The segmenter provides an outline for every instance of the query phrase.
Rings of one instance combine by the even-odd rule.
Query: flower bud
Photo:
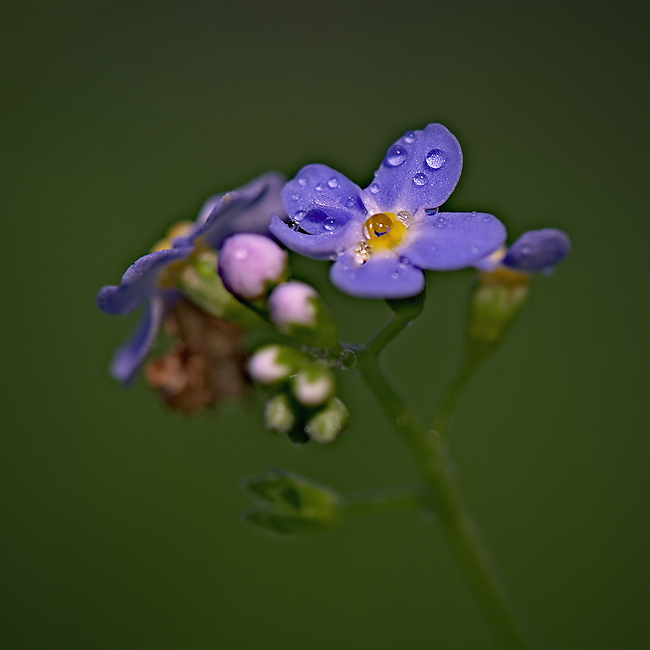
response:
[[[250,358],[247,366],[249,374],[255,381],[264,384],[270,384],[287,379],[295,372],[295,366],[300,360],[300,352],[288,346],[275,345],[268,345],[258,349]]]
[[[264,416],[265,426],[269,429],[278,433],[289,433],[295,425],[296,419],[289,403],[289,399],[285,393],[280,392],[276,394],[265,403],[264,410]]]
[[[305,426],[305,430],[311,439],[318,443],[323,444],[332,442],[341,431],[345,425],[349,416],[349,412],[343,402],[335,396],[329,401],[327,405],[310,419]]]
[[[307,327],[313,327],[316,323],[316,308],[315,304],[318,294],[314,288],[304,283],[296,281],[290,281],[278,285],[269,296],[269,307],[271,319],[281,332],[285,334],[290,334],[292,324]]]
[[[253,233],[239,233],[227,238],[219,253],[218,264],[218,270],[224,285],[232,294],[247,300],[252,300],[262,297],[269,287],[281,281],[285,275],[287,263],[287,252],[266,236]]]
[[[312,407],[318,406],[326,402],[330,397],[334,389],[334,379],[332,373],[324,364],[318,363],[313,363],[302,367],[293,379],[293,393],[298,402],[305,406]]]
[[[570,239],[564,232],[551,228],[529,231],[520,236],[508,250],[501,263],[505,266],[521,272],[535,273],[537,272],[548,273],[569,254],[571,247]]]

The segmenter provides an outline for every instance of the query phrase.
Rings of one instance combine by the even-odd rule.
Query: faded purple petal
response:
[[[163,317],[165,304],[163,299],[159,294],[149,300],[144,313],[138,325],[129,339],[115,351],[110,366],[110,373],[113,377],[127,386],[131,384],[149,350],[155,342]]]
[[[346,294],[361,298],[392,299],[410,297],[418,294],[424,289],[425,279],[423,272],[409,263],[404,259],[392,254],[387,255],[377,254],[373,256],[363,265],[358,264],[350,253],[345,253],[331,266],[329,275],[333,285]]]
[[[503,265],[520,271],[531,272],[540,272],[547,271],[566,257],[570,251],[571,245],[569,237],[562,231],[551,228],[529,231],[520,236],[513,244],[502,261]]]
[[[359,224],[351,220],[336,231],[325,231],[318,235],[301,232],[293,229],[274,214],[269,229],[271,234],[288,248],[306,257],[319,260],[331,260],[335,259],[340,248],[346,245],[355,232],[359,230]]]
[[[193,249],[190,245],[181,247],[153,252],[140,258],[129,267],[123,276],[120,286],[104,286],[97,295],[97,304],[105,313],[113,315],[124,314],[131,312],[146,300],[152,297],[158,290],[158,279],[161,272],[173,262],[187,257]]]
[[[409,131],[389,148],[372,184],[364,192],[364,200],[368,206],[374,201],[380,211],[396,212],[405,209],[413,214],[419,207],[439,207],[449,198],[459,180],[462,168],[462,152],[459,142],[447,128],[439,124],[430,124],[421,131]]]
[[[461,213],[450,213],[440,212],[430,217],[426,217],[420,224],[414,225],[414,232],[399,249],[400,254],[408,258],[414,265],[424,269],[443,271],[453,270],[472,265],[478,260],[498,249],[506,239],[506,230],[502,223],[493,215],[475,212]]]
[[[350,213],[350,218],[361,218],[368,214],[361,197],[361,189],[354,183],[342,174],[325,165],[319,164],[311,164],[302,168],[295,178],[289,181],[282,191],[282,200],[289,218],[299,222],[312,206],[326,206],[337,207]]]
[[[200,219],[203,218],[203,207],[197,220],[198,227],[186,240],[190,242],[200,239],[213,248],[218,249],[227,237],[238,232],[250,232],[267,234],[272,212],[283,216],[284,212],[280,196],[280,192],[285,180],[282,174],[275,172],[268,172],[240,188],[220,196],[208,217],[201,223]]]

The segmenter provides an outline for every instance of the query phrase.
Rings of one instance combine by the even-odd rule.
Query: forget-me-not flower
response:
[[[133,334],[114,354],[110,367],[111,376],[128,385],[132,381],[158,333],[165,313],[180,297],[173,281],[174,265],[183,265],[198,247],[207,247],[217,250],[228,236],[240,232],[267,233],[272,212],[284,214],[279,194],[285,179],[280,173],[270,172],[229,193],[211,196],[203,205],[195,222],[182,222],[170,230],[167,237],[154,247],[154,251],[140,258],[128,268],[119,286],[104,286],[97,295],[98,306],[106,313],[114,315],[130,313],[141,305],[145,304],[145,312]]]
[[[335,260],[329,272],[332,283],[343,292],[361,298],[403,298],[421,293],[425,283],[423,270],[448,271],[470,266],[501,247],[506,237],[505,227],[497,218],[489,214],[474,212],[441,212],[437,209],[449,198],[459,179],[462,166],[462,153],[457,139],[441,124],[430,124],[421,131],[409,131],[389,148],[371,185],[364,190],[341,174],[322,164],[307,165],[282,189],[282,200],[290,221],[286,223],[275,215],[271,221],[270,232],[289,248],[305,256],[322,260]]]

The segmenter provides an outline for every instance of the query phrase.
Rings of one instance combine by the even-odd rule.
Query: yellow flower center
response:
[[[386,212],[374,214],[367,219],[364,224],[363,233],[369,245],[375,250],[388,250],[393,248],[399,244],[407,233],[407,229],[410,224],[411,215],[405,211],[397,214]]]

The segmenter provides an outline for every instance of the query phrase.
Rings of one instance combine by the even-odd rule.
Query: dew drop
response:
[[[404,137],[404,141],[409,144],[414,142],[416,138],[415,134],[413,131],[409,131],[405,133]]]
[[[295,212],[294,217],[294,221],[299,222],[305,215],[305,211],[301,210],[299,210]]]
[[[432,149],[427,155],[425,160],[427,165],[432,169],[436,170],[441,168],[446,162],[446,158],[442,150],[438,149]]]
[[[484,221],[487,223],[491,221],[492,220],[490,216],[489,215],[484,217]]]
[[[410,261],[407,257],[403,256],[400,256],[399,260],[399,264],[403,266],[407,266],[410,262]]]
[[[471,250],[471,251],[473,254],[477,254],[479,251],[479,249],[475,247],[474,246]]]
[[[327,217],[324,222],[324,228],[329,231],[333,230],[336,224],[336,220],[332,217]]]
[[[428,180],[427,176],[423,173],[419,172],[413,176],[413,183],[417,186],[421,187],[427,184]]]
[[[388,150],[385,159],[385,165],[392,167],[396,167],[404,163],[407,157],[407,150],[399,145],[392,145]]]
[[[327,183],[330,188],[334,189],[339,187],[339,182],[337,178],[333,177],[328,180],[328,183]]]
[[[298,179],[298,184],[303,187],[305,187],[307,184],[307,179],[303,177],[302,177]]]
[[[349,208],[353,207],[355,203],[355,201],[353,197],[348,197],[347,201],[346,202],[346,206]]]
[[[289,228],[292,230],[296,231],[299,229],[299,225],[298,222],[291,220],[288,223]]]
[[[316,191],[322,192],[325,188],[324,184],[322,183],[318,183],[315,187]]]
[[[379,192],[379,185],[376,183],[374,183],[370,185],[369,189],[371,193],[376,194]]]
[[[295,193],[291,195],[291,199],[294,200],[294,201],[299,199],[299,194],[297,193]]]

